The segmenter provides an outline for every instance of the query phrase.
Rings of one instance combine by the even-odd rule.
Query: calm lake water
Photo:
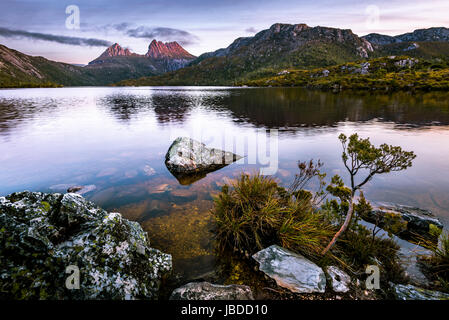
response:
[[[337,173],[347,178],[341,159],[341,146],[337,138],[340,133],[350,134],[356,132],[363,137],[370,137],[372,142],[399,145],[418,154],[413,167],[405,171],[376,177],[365,188],[365,196],[372,201],[392,202],[430,209],[449,227],[449,94],[443,93],[375,95],[347,93],[337,94],[308,91],[292,88],[214,88],[200,87],[158,88],[140,87],[136,88],[65,88],[0,90],[0,195],[25,190],[48,192],[64,192],[71,185],[89,185],[91,190],[85,197],[110,211],[118,211],[131,220],[139,221],[148,232],[153,246],[173,255],[175,272],[184,278],[193,277],[212,270],[214,264],[210,212],[213,195],[217,194],[222,186],[242,172],[255,172],[262,164],[248,164],[249,159],[258,158],[251,142],[240,152],[245,158],[189,185],[182,185],[167,170],[164,163],[165,154],[174,139],[179,136],[189,135],[213,147],[223,148],[225,139],[251,141],[256,136],[263,137],[269,129],[278,129],[279,169],[275,176],[283,184],[288,186],[297,171],[297,160],[321,159],[325,165],[324,170],[330,175]]]

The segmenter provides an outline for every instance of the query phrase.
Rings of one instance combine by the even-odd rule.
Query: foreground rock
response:
[[[398,300],[449,300],[449,294],[444,293],[437,291],[433,291],[416,287],[412,285],[402,285],[398,284],[393,286],[394,291]]]
[[[349,291],[350,289],[351,277],[346,273],[338,268],[334,266],[330,266],[326,268],[326,272],[329,277],[330,283],[334,292],[341,293],[345,293]]]
[[[220,285],[212,284],[208,282],[192,282],[174,290],[170,297],[170,300],[254,300],[254,298],[250,287],[242,285]]]
[[[430,211],[418,208],[393,204],[381,204],[375,208],[368,214],[364,215],[363,219],[374,224],[378,223],[380,227],[382,227],[388,214],[392,214],[399,215],[401,219],[406,225],[406,230],[401,230],[397,235],[406,239],[414,235],[420,235],[426,237],[432,237],[431,232],[431,226],[440,230],[443,230],[443,225]]]
[[[171,256],[149,247],[147,236],[138,223],[126,220],[118,213],[110,213],[85,200],[82,196],[73,193],[61,194],[48,194],[33,192],[21,192],[0,198],[0,293],[0,297],[18,299],[151,299],[157,297],[160,279],[163,274],[171,269]],[[75,266],[79,268],[80,282],[78,289],[66,289],[66,280],[73,272],[66,273],[67,266]]]
[[[242,158],[241,156],[221,150],[212,148],[208,148],[202,143],[187,137],[179,137],[171,145],[165,157],[165,163],[169,171],[181,182],[183,179],[188,180],[192,176],[204,177],[206,173],[214,171],[224,167]]]
[[[300,255],[287,250],[276,245],[273,245],[254,254],[253,258],[260,264],[259,269],[272,279],[274,279],[279,286],[286,288],[293,292],[300,293],[313,293],[315,292],[324,293],[326,285],[326,278],[322,269],[318,266],[304,257]]]

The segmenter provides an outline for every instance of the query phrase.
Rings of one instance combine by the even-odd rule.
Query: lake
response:
[[[0,90],[0,195],[25,190],[48,192],[64,192],[72,185],[90,186],[84,196],[107,210],[120,212],[125,217],[139,222],[149,234],[151,245],[173,255],[175,274],[184,279],[195,277],[214,268],[213,239],[210,210],[221,187],[243,172],[256,172],[267,164],[263,161],[275,156],[278,168],[274,176],[286,187],[293,181],[298,160],[320,159],[328,176],[335,174],[347,177],[341,158],[341,146],[337,138],[340,133],[350,134],[355,132],[377,144],[385,143],[398,145],[417,154],[413,167],[405,171],[376,176],[364,189],[366,199],[376,202],[393,202],[432,210],[447,227],[449,223],[449,93],[407,93],[383,94],[355,93],[326,93],[293,88],[143,87],[90,87],[82,88],[22,89]],[[165,155],[175,137],[187,135],[216,148],[233,147],[232,142],[240,141],[238,152],[243,159],[194,182],[181,184],[165,167]],[[271,157],[260,155],[266,148]]]

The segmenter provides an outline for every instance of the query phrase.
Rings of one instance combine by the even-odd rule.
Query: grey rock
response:
[[[363,217],[364,220],[373,223],[379,222],[379,226],[382,227],[386,213],[393,213],[401,216],[402,220],[407,223],[407,230],[401,232],[397,234],[399,237],[407,239],[412,233],[428,237],[430,236],[430,225],[433,225],[442,231],[444,225],[428,210],[403,205],[393,204],[384,204],[379,203],[372,211]]]
[[[408,278],[411,284],[421,287],[426,287],[430,285],[430,281],[422,271],[419,263],[418,262],[417,257],[421,255],[430,255],[433,253],[429,250],[425,249],[421,247],[416,246],[416,249],[411,249],[407,247],[401,246],[398,255],[400,263],[404,270],[405,274]]]
[[[414,58],[408,58],[406,59],[400,60],[394,63],[394,65],[400,68],[404,68],[406,67],[410,68],[412,67],[419,62],[419,60]]]
[[[67,192],[70,193],[76,193],[80,195],[83,195],[96,189],[97,187],[94,185],[84,185],[86,186],[79,185],[76,186],[72,186],[67,189]]]
[[[259,270],[263,272],[268,276],[276,281],[279,286],[286,288],[293,292],[302,293],[325,292],[326,282],[325,274],[321,268],[301,255],[292,252],[276,245],[273,245],[254,254],[253,257],[260,265]]]
[[[405,240],[395,235],[392,235],[391,238],[399,247],[398,256],[399,262],[411,284],[416,285],[420,287],[426,287],[430,285],[430,281],[421,270],[421,265],[418,260],[419,256],[427,255],[431,255],[433,253],[431,251],[420,246]],[[382,229],[377,229],[377,237],[382,238],[390,238],[389,233]],[[374,225],[368,222],[360,222],[370,230],[373,230]]]
[[[405,51],[409,51],[418,49],[420,47],[419,44],[415,43],[412,43],[410,46],[402,50]]]
[[[165,163],[167,167],[172,174],[194,174],[214,171],[230,164],[235,161],[241,159],[241,156],[221,150],[212,148],[208,148],[202,143],[187,137],[178,137],[171,145],[165,157],[166,158]]]
[[[341,270],[337,267],[333,266],[330,266],[326,268],[326,273],[328,274],[331,285],[334,292],[343,293],[349,292],[350,288],[351,278],[348,274]]]
[[[287,70],[283,70],[278,73],[276,74],[279,75],[284,75],[289,74],[291,73]]]
[[[0,264],[0,297],[16,299],[152,299],[157,298],[161,276],[171,270],[171,256],[150,247],[147,236],[138,223],[126,220],[118,213],[110,213],[85,200],[82,196],[74,193],[60,194],[49,194],[25,191],[0,198]],[[65,286],[67,276],[66,269],[70,265],[78,266],[80,273],[80,290],[68,290]]]
[[[449,294],[443,293],[442,292],[429,290],[413,286],[414,285],[405,285],[397,284],[393,286],[395,294],[398,300],[449,300]]]
[[[170,296],[170,300],[254,300],[254,298],[250,287],[243,285],[222,285],[212,284],[208,282],[192,282],[174,290]]]

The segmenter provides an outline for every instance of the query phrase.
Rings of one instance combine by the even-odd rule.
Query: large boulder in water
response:
[[[242,157],[231,152],[227,152],[219,149],[211,148],[207,148],[205,144],[187,137],[178,137],[172,144],[166,154],[165,159],[165,163],[169,171],[182,183],[186,180],[186,184],[190,183],[203,177],[208,173],[224,167],[242,158]]]
[[[152,299],[157,297],[161,276],[171,269],[171,256],[150,247],[147,236],[138,223],[126,220],[118,213],[110,213],[85,200],[82,196],[73,193],[61,194],[49,194],[34,192],[19,192],[0,199],[0,298],[27,299]],[[67,266],[75,266],[79,269],[80,289],[67,289],[66,284],[67,277],[74,275],[73,269],[66,273]]]
[[[212,284],[208,282],[192,282],[174,290],[170,297],[170,300],[254,300],[254,298],[250,287],[243,285],[222,285]]]
[[[288,289],[293,292],[300,293],[324,293],[326,286],[326,278],[322,269],[312,262],[301,255],[292,252],[276,245],[273,245],[260,251],[252,256],[260,264],[259,269],[269,277],[275,280],[278,285]]]

